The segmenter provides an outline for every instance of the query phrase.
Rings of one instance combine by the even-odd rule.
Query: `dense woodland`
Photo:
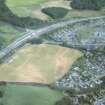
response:
[[[105,0],[72,0],[71,6],[73,7],[71,8],[78,9],[82,9],[80,10],[85,9],[86,9],[89,10],[87,9],[92,10],[98,10],[102,9],[105,5]]]

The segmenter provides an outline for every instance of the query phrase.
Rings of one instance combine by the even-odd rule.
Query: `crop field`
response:
[[[64,75],[68,70],[73,63],[77,59],[82,56],[82,53],[79,51],[72,49],[62,47],[58,46],[51,45],[47,45],[41,44],[43,45],[27,45],[22,48],[14,54],[10,60],[6,63],[0,65],[0,80],[7,81],[16,81],[27,82],[50,83],[57,79],[58,79]]]
[[[0,92],[2,93],[2,97],[0,97],[0,104],[9,105],[54,105],[55,102],[59,100],[63,97],[64,97],[64,94],[63,93],[56,90],[53,90],[47,87],[30,86],[18,85],[12,85],[8,84],[4,86],[0,86]]]

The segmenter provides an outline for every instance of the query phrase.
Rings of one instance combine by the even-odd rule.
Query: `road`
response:
[[[71,25],[76,23],[87,22],[95,22],[96,20],[100,20],[105,19],[105,16],[102,16],[98,17],[93,17],[78,19],[70,20],[66,20],[61,22],[52,24],[53,25],[46,26],[46,27],[35,30],[30,30],[27,32],[23,33],[22,37],[21,37],[17,39],[5,48],[0,51],[0,59],[4,58],[4,57],[10,53],[10,52],[19,47],[23,45],[28,41],[34,39],[32,38],[36,38],[44,34],[55,30],[66,26],[67,25]]]

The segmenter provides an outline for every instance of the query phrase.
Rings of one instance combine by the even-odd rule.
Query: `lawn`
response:
[[[1,100],[1,103],[4,105],[54,105],[55,102],[61,99],[64,95],[63,93],[55,90],[53,90],[47,87],[43,87],[31,86],[15,85],[13,85],[7,84],[4,88],[3,96]]]
[[[57,79],[61,78],[67,72],[70,67],[78,58],[82,56],[82,53],[79,51],[73,49],[61,47],[59,46],[50,45],[46,45],[42,44],[43,45],[27,45],[22,48],[16,52],[8,62],[0,65],[0,80],[11,81],[18,81],[31,82],[46,83],[50,83],[56,80]]]

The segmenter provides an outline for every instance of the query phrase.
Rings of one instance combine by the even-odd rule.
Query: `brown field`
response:
[[[58,46],[42,44],[43,45],[36,45],[38,46],[32,45],[26,45],[22,48],[16,52],[17,53],[13,55],[11,60],[8,61],[10,62],[5,63],[0,65],[0,80],[6,81],[10,81],[14,82],[18,81],[19,82],[31,82],[46,83],[50,83],[57,79],[58,79],[64,75],[68,70],[73,63],[78,58],[83,54],[79,51],[72,49],[62,47]]]

